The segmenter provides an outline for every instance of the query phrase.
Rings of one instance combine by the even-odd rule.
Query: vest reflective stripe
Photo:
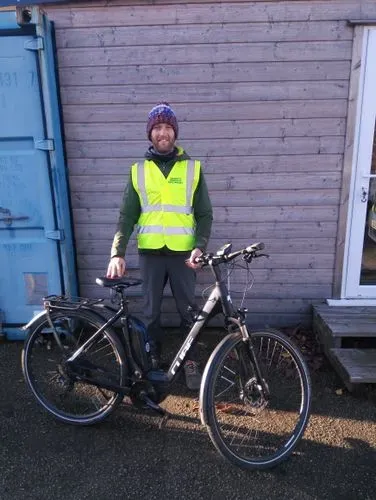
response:
[[[145,178],[144,167],[138,164],[136,164],[137,171],[137,175],[138,193],[141,199],[141,209],[143,212],[143,207],[147,207],[148,205],[146,189],[145,184]]]
[[[140,234],[148,234],[155,233],[171,235],[194,235],[194,229],[182,227],[175,227],[167,228],[163,226],[138,226],[137,231]]]
[[[145,213],[149,212],[158,211],[171,212],[175,212],[184,214],[188,214],[188,215],[192,213],[192,209],[193,208],[189,207],[174,205],[170,205],[167,204],[163,205],[155,205],[141,206],[141,211]]]
[[[172,250],[179,251],[187,251],[193,249],[195,245],[195,223],[193,215],[193,196],[198,184],[200,173],[200,165],[199,161],[185,160],[177,161],[166,178],[155,163],[146,159],[143,164],[133,164],[132,169],[132,182],[140,200],[141,213],[137,225],[138,246],[142,249],[157,249],[166,246]]]
[[[191,159],[189,162],[188,160],[187,171],[186,191],[187,195],[186,199],[187,201],[187,208],[191,208],[190,201],[191,203],[192,196],[192,192],[194,179],[195,169],[195,165],[194,163]]]

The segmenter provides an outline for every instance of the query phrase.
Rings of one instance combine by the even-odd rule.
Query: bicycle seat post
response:
[[[127,315],[128,313],[128,301],[126,296],[125,295],[125,288],[121,286],[116,286],[112,288],[112,302],[120,305],[119,311],[120,310]]]

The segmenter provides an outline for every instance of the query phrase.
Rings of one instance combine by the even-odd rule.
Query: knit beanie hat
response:
[[[155,105],[149,113],[147,125],[146,130],[148,139],[151,140],[151,132],[154,126],[160,123],[166,123],[170,125],[173,129],[175,133],[175,140],[178,136],[178,125],[176,116],[173,110],[167,102],[162,102]]]

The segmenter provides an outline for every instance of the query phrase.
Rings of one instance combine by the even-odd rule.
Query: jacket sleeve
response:
[[[197,188],[194,195],[193,202],[193,209],[196,226],[195,233],[196,243],[196,247],[205,252],[210,236],[213,217],[213,212],[206,181],[202,169],[200,169],[200,176]]]
[[[117,231],[114,237],[111,249],[111,258],[117,256],[124,257],[127,245],[134,228],[140,216],[141,210],[139,197],[133,186],[131,175],[131,172],[124,192],[117,227]]]

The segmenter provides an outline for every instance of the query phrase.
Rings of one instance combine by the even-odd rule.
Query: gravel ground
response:
[[[142,413],[125,403],[104,423],[91,427],[75,427],[58,423],[41,409],[28,391],[23,380],[20,364],[21,342],[0,343],[0,500],[17,499],[63,500],[100,499],[295,499],[376,499],[376,387],[364,386],[359,394],[349,394],[326,362],[312,373],[313,383],[313,413],[303,440],[294,455],[276,469],[264,472],[247,472],[236,468],[222,459],[214,449],[205,430],[200,423],[195,396],[189,393],[180,385],[175,386],[174,394],[168,397],[162,405],[175,415],[163,429],[159,429],[160,418],[152,413]]]

